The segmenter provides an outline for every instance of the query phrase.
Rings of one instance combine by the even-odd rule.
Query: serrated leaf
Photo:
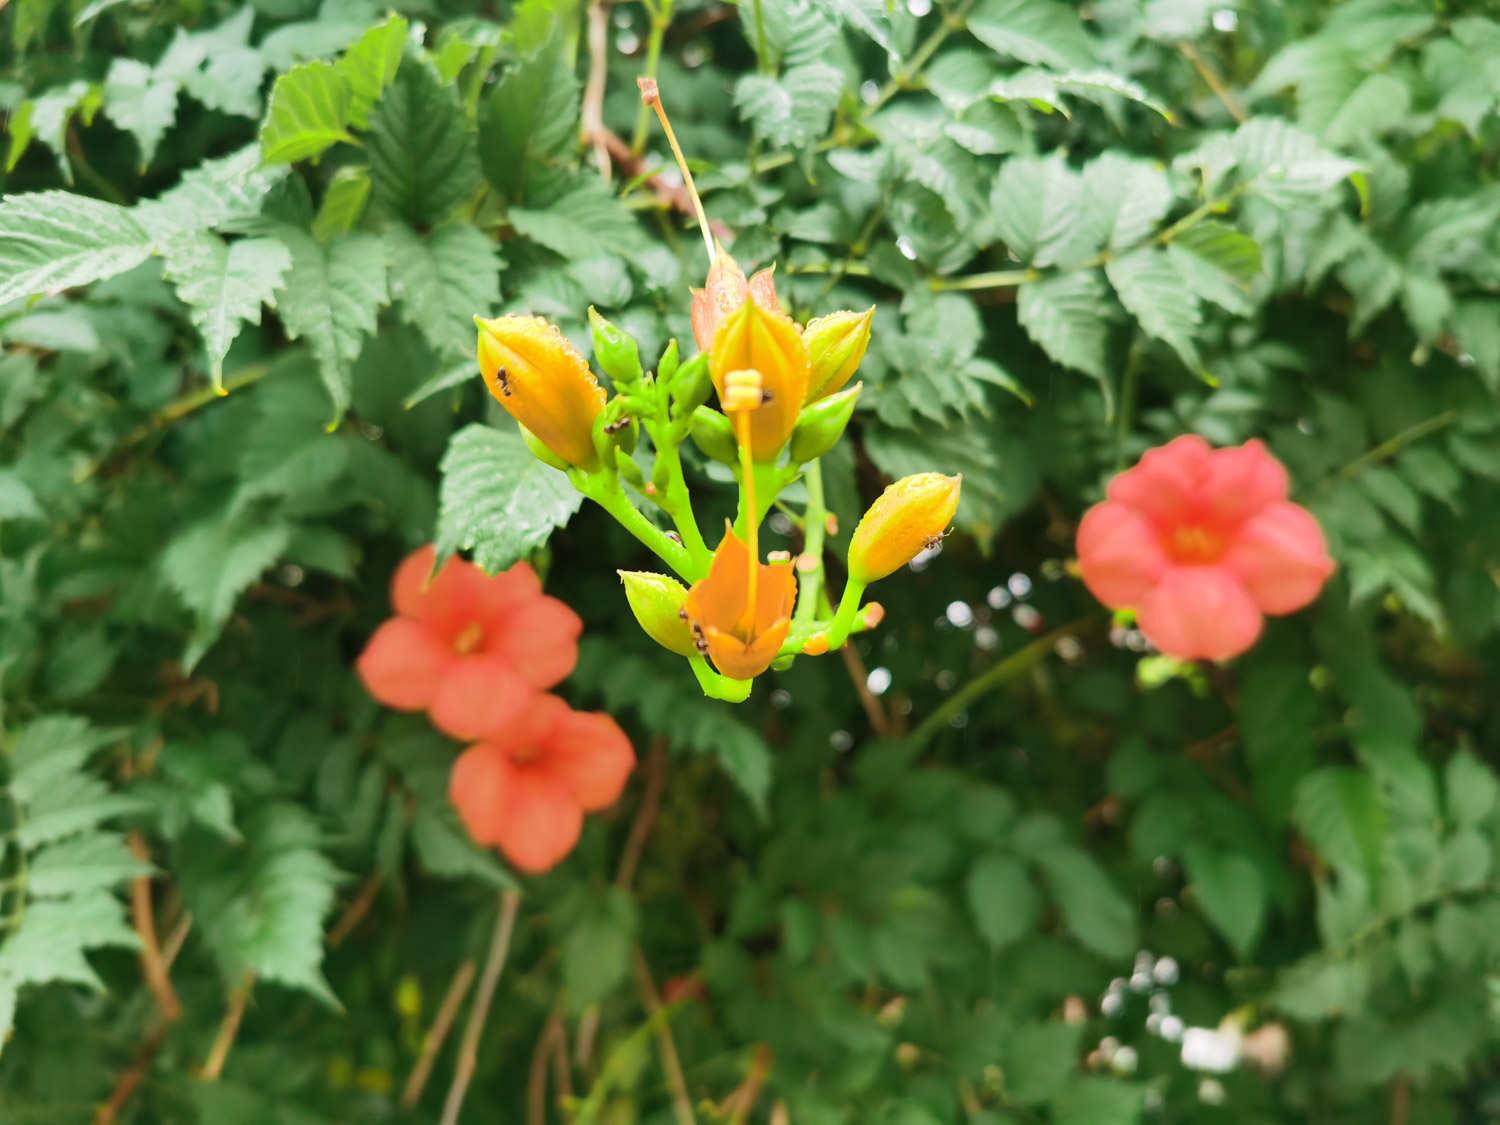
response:
[[[1155,163],[1106,152],[1085,166],[1082,173],[1081,202],[1097,231],[1096,242],[1116,250],[1125,249],[1141,242],[1156,231],[1174,202],[1174,195],[1165,170]]]
[[[203,162],[183,175],[179,184],[156,199],[142,202],[133,213],[157,239],[197,229],[240,227],[259,216],[263,204],[273,189],[285,179],[288,168],[263,166],[259,145],[252,143],[226,156]]]
[[[579,87],[562,35],[555,35],[538,53],[509,65],[486,100],[480,114],[481,157],[486,177],[510,199],[520,198],[527,168],[553,155],[577,135]]]
[[[1241,959],[1248,959],[1260,934],[1268,904],[1268,891],[1260,867],[1249,857],[1203,844],[1194,844],[1187,849],[1183,858],[1195,901],[1216,929],[1224,936]]]
[[[408,21],[402,16],[393,14],[383,23],[372,27],[350,46],[335,65],[338,72],[345,80],[350,91],[349,120],[356,128],[366,128],[370,111],[378,101],[383,91],[396,75],[400,66],[409,29]]]
[[[1387,131],[1405,122],[1411,107],[1411,95],[1406,83],[1390,74],[1378,73],[1364,77],[1326,120],[1319,132],[1323,139],[1336,146],[1343,146]]]
[[[368,167],[355,165],[340,169],[329,183],[312,224],[312,233],[319,242],[327,243],[351,230],[359,223],[372,189]]]
[[[982,0],[968,15],[967,26],[973,35],[996,51],[1027,63],[1050,66],[1065,70],[1089,65],[1093,60],[1093,47],[1074,9],[1055,0]]]
[[[1231,140],[1233,155],[1243,174],[1253,181],[1256,192],[1280,206],[1293,206],[1324,194],[1362,167],[1358,162],[1341,157],[1328,150],[1310,135],[1280,120],[1257,117],[1247,121],[1237,129]]]
[[[442,219],[473,192],[481,180],[474,132],[453,88],[444,84],[431,65],[414,59],[401,68],[371,113],[368,150],[374,202],[417,226],[428,226]]]
[[[516,887],[516,879],[500,862],[492,850],[481,848],[468,839],[455,820],[451,810],[446,807],[440,811],[419,808],[413,816],[411,826],[411,842],[418,861],[425,870],[440,876],[459,879],[476,879],[496,888]]]
[[[490,573],[506,569],[545,543],[555,529],[566,524],[580,506],[583,499],[564,475],[534,459],[518,432],[476,424],[464,428],[453,437],[441,463],[442,480],[436,542],[440,556],[460,550],[472,551],[475,563]]]
[[[1008,853],[993,853],[979,858],[969,872],[965,882],[967,900],[979,931],[991,948],[998,950],[1020,939],[1036,926],[1040,911],[1040,897],[1021,861]]]
[[[1386,813],[1374,778],[1364,771],[1349,767],[1325,767],[1306,776],[1299,785],[1294,798],[1293,820],[1310,843],[1334,866],[1363,874],[1372,884],[1377,881],[1386,828]]]
[[[1124,306],[1137,320],[1145,332],[1169,344],[1192,370],[1201,372],[1202,364],[1193,338],[1201,324],[1201,309],[1197,295],[1186,282],[1166,253],[1160,247],[1146,247],[1112,259],[1105,265],[1105,272]]]
[[[735,88],[735,103],[741,119],[749,123],[757,134],[779,147],[798,149],[807,147],[826,134],[844,87],[843,73],[837,68],[823,63],[808,63],[789,70],[779,77],[748,75],[740,79]]]
[[[473,353],[475,334],[473,317],[491,311],[500,301],[499,273],[500,261],[494,242],[474,227],[464,224],[445,226],[424,237],[404,226],[392,225],[385,232],[391,272],[391,296],[398,301],[404,319],[422,332],[434,348],[444,355]]]
[[[1461,751],[1450,759],[1445,771],[1446,804],[1449,817],[1459,826],[1473,828],[1483,823],[1500,802],[1500,781],[1494,772],[1471,753]]]
[[[120,57],[113,60],[104,82],[104,108],[109,117],[121,128],[135,136],[141,155],[139,167],[144,169],[151,163],[161,139],[175,119],[180,84],[176,79],[162,75],[152,67],[128,57]]]
[[[599,181],[593,179],[554,201],[544,209],[512,208],[508,214],[512,226],[521,234],[567,258],[588,258],[605,251],[621,255],[629,255],[640,251],[647,245],[633,217]]]
[[[988,201],[996,231],[1017,258],[1041,267],[1086,257],[1100,245],[1086,225],[1077,222],[1082,181],[1059,156],[1046,159],[1016,156],[1004,162]]]
[[[1017,303],[1018,319],[1030,337],[1056,362],[1087,373],[1108,387],[1106,353],[1105,289],[1097,270],[1065,272],[1040,281],[1023,284],[1018,291]]]
[[[1100,866],[1088,853],[1072,847],[1055,847],[1039,851],[1035,858],[1053,897],[1057,903],[1067,929],[1088,948],[1107,958],[1128,957],[1136,948],[1138,921],[1133,905],[1119,892]]]
[[[280,75],[273,86],[266,118],[259,135],[263,158],[267,164],[290,163],[318,156],[335,143],[352,141],[348,128],[351,122],[353,96],[347,81],[333,64],[319,60],[301,64]]]
[[[108,888],[133,877],[148,873],[151,867],[136,858],[119,835],[111,833],[89,832],[40,847],[28,860],[26,880],[29,894],[37,898],[60,898]]]
[[[286,524],[215,515],[198,522],[175,538],[166,548],[160,560],[161,574],[195,617],[195,626],[182,659],[185,669],[190,670],[214,642],[230,616],[238,596],[283,554],[291,532]]]
[[[262,305],[275,306],[275,294],[281,287],[292,258],[284,243],[268,238],[241,239],[229,244],[210,232],[201,231],[170,240],[164,248],[164,272],[189,310],[190,317],[202,335],[215,385],[221,385],[224,357],[245,323],[259,326]]]
[[[0,200],[0,307],[25,297],[80,286],[125,272],[144,261],[152,251],[152,236],[127,208],[58,190],[9,196]]]
[[[318,362],[320,374],[334,406],[334,421],[341,419],[349,404],[351,393],[351,364],[358,355],[365,338],[376,330],[378,310],[388,303],[385,248],[379,236],[352,232],[321,246],[309,233],[285,227],[279,234],[291,253],[291,267],[285,278],[285,293],[279,313],[292,338],[305,338]]]

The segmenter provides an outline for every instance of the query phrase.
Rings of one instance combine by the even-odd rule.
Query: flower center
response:
[[[1175,561],[1183,563],[1210,563],[1218,560],[1223,553],[1226,545],[1223,537],[1216,532],[1202,526],[1188,525],[1174,529],[1167,548]]]
[[[509,753],[511,759],[515,764],[522,765],[529,763],[542,756],[542,747],[528,744],[511,749]]]
[[[470,622],[457,636],[453,642],[453,648],[459,655],[467,655],[479,647],[483,640],[483,630],[481,624],[477,622]]]

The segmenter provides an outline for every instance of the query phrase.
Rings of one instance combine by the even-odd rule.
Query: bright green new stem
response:
[[[713,554],[705,543],[694,514],[678,447],[674,441],[667,425],[658,421],[647,423],[647,429],[656,447],[656,457],[666,466],[667,474],[665,487],[653,498],[671,518],[698,573],[706,573]]]
[[[714,672],[702,656],[689,656],[689,662],[705,696],[733,703],[743,702],[749,695],[753,684],[752,680],[737,680]]]
[[[663,0],[659,5],[646,3],[651,22],[648,35],[643,76],[652,79],[656,77],[665,33],[668,29],[672,16],[673,0]],[[630,150],[636,157],[644,153],[649,127],[650,111],[644,100],[639,106]]]
[[[837,650],[844,644],[857,622],[857,617],[866,584],[851,578],[846,583],[836,612],[827,634],[829,651]]]
[[[826,512],[820,461],[814,460],[805,465],[803,471],[808,497],[803,519],[805,540],[802,552],[814,560],[816,565],[805,573],[799,571],[799,593],[793,620],[794,627],[814,620],[823,580],[823,551],[826,532]]]
[[[703,575],[695,566],[691,555],[683,544],[675,541],[634,507],[619,485],[618,479],[600,474],[588,474],[576,471],[572,475],[575,486],[584,495],[593,500],[613,516],[622,526],[666,563],[678,576],[688,583],[694,582]]]

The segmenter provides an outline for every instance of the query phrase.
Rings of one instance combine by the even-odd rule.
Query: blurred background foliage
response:
[[[639,779],[559,870],[529,881],[464,1112],[466,1121],[901,1123],[1458,1122],[1500,1121],[1500,794],[1495,684],[1500,598],[1500,24],[1489,4],[1408,0],[744,0],[448,2],[12,0],[0,14],[5,201],[0,202],[0,685],[6,791],[0,950],[0,1115],[8,1122],[436,1121],[455,1062],[454,1032],[425,1084],[410,1079],[446,997],[467,995],[511,873],[464,838],[444,795],[454,744],[366,699],[351,669],[404,552],[434,537],[498,566],[529,553],[588,625],[571,701],[610,709],[635,737]],[[966,475],[959,534],[880,590],[887,620],[839,659],[799,663],[739,708],[713,703],[630,620],[612,568],[641,564],[641,550],[601,514],[507,462],[513,444],[453,435],[499,416],[474,375],[473,312],[543,313],[583,345],[590,302],[638,336],[647,357],[689,334],[687,294],[705,268],[670,161],[635,96],[639,73],[656,74],[721,236],[746,268],[771,263],[794,315],[878,306],[854,451],[824,462],[843,537],[884,479],[928,467]],[[1068,576],[1073,527],[1110,473],[1185,430],[1225,443],[1265,437],[1328,532],[1342,572],[1320,601],[1230,667],[1180,667],[1153,656]]]

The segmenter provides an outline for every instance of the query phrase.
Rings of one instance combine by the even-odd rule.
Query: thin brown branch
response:
[[[508,888],[501,895],[497,919],[483,972],[463,1035],[455,1074],[447,1095],[441,1119],[441,1125],[456,1125],[477,1061],[478,1049],[495,991],[508,954],[520,900],[520,891]]]
[[[108,1099],[95,1113],[93,1125],[113,1125],[118,1119],[121,1112],[148,1075],[155,1058],[166,1038],[172,1021],[164,1015],[159,1013],[137,1052],[131,1064],[119,1077]]]
[[[717,1107],[717,1112],[728,1120],[729,1125],[743,1125],[753,1110],[768,1078],[774,1061],[774,1055],[768,1044],[760,1043],[755,1047],[746,1077]]]
[[[1411,1083],[1410,1077],[1403,1073],[1397,1075],[1393,1081],[1391,1093],[1391,1125],[1407,1125],[1410,1113]]]
[[[401,1101],[404,1108],[411,1109],[418,1103],[439,1054],[476,972],[475,960],[468,959],[461,964],[452,979],[432,1023],[425,1034],[419,1056],[404,1088]]]
[[[167,1022],[175,1021],[181,1014],[181,1005],[173,987],[158,939],[151,893],[151,876],[144,873],[131,881],[131,910],[133,926],[140,940],[140,959],[143,976]],[[128,837],[128,846],[134,857],[144,864],[150,864],[150,853],[143,836],[138,830],[132,830]]]
[[[665,737],[658,735],[653,740],[646,758],[642,796],[623,849],[615,880],[617,886],[627,891],[631,888],[636,871],[658,814],[665,781],[667,755]]]
[[[890,719],[883,706],[868,686],[868,672],[851,639],[839,651],[854,687],[866,714],[872,730],[881,737],[888,737],[893,731]]]
[[[1246,112],[1210,65],[1190,42],[1180,41],[1177,45],[1180,54],[1191,63],[1201,78],[1236,122],[1243,123],[1247,118]]]
[[[581,101],[580,122],[583,139],[592,149],[596,166],[602,179],[609,182],[612,177],[612,166],[604,135],[603,104],[607,78],[608,56],[608,26],[609,0],[593,0],[589,7],[587,37],[589,60],[589,70]]]
[[[359,891],[329,932],[326,941],[329,948],[336,948],[347,938],[366,916],[376,900],[383,881],[382,873],[376,872],[365,878]]]
[[[192,927],[193,919],[191,913],[185,913],[178,921],[163,947],[163,960],[166,968],[169,969],[180,952]]]
[[[680,1060],[671,1031],[670,1025],[648,965],[638,946],[633,952],[633,969],[640,995],[654,1029],[661,1063],[671,1092],[676,1125],[697,1125]]]
[[[561,1013],[555,1008],[549,1015],[537,1040],[529,1067],[527,1089],[527,1125],[546,1125],[548,1068],[559,1035],[566,1035]]]
[[[685,215],[696,216],[691,194],[684,184],[674,183],[661,173],[647,176],[643,182],[661,204]],[[642,176],[650,166],[648,159],[633,152],[625,140],[606,128],[602,129],[601,136],[609,155],[623,174],[630,178]],[[732,238],[731,228],[721,222],[710,220],[710,231],[724,242]]]
[[[254,984],[255,976],[253,972],[247,972],[241,981],[230,993],[229,1003],[218,1033],[199,1075],[203,1081],[213,1082],[218,1080],[239,1030],[247,1003]]]

